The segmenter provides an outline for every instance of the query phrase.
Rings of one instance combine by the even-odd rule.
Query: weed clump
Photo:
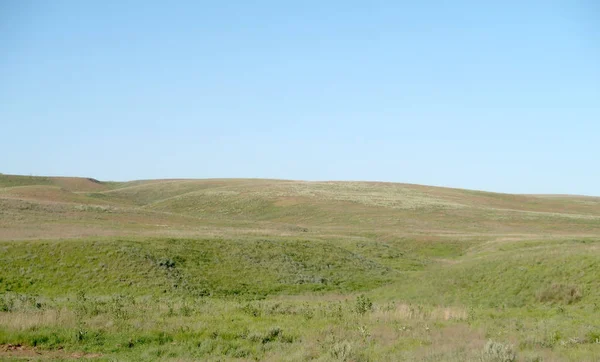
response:
[[[245,333],[245,336],[242,338],[245,338],[252,342],[260,342],[261,344],[265,344],[277,341],[284,343],[294,343],[294,337],[290,335],[284,335],[283,331],[280,327],[275,327],[270,329],[264,333]]]
[[[557,303],[572,304],[578,301],[582,298],[582,294],[579,286],[554,283],[550,286],[539,291],[536,296],[538,301],[544,303],[548,302],[551,303]]]
[[[0,312],[10,312],[14,311],[15,307],[15,299],[12,295],[8,294],[4,294],[0,299]]]
[[[356,300],[355,309],[357,313],[363,315],[367,313],[368,312],[372,311],[373,307],[373,303],[372,302],[368,297],[363,294],[359,296],[358,296]]]
[[[172,259],[168,258],[166,258],[158,261],[158,265],[163,268],[167,269],[171,269],[175,267],[176,266],[176,262]]]
[[[330,351],[330,355],[335,359],[343,361],[347,361],[351,359],[352,357],[352,347],[351,343],[345,340],[344,341],[336,343],[333,345]]]
[[[278,327],[277,327],[269,330],[266,335],[262,338],[262,344],[265,344],[273,341],[277,339],[282,333],[282,329]]]
[[[586,339],[587,343],[596,344],[600,344],[600,331],[596,330],[592,331],[589,331],[586,336]]]
[[[513,346],[509,344],[505,344],[489,340],[484,347],[482,354],[482,362],[512,362],[516,361],[516,354]]]
[[[0,312],[32,311],[45,309],[46,305],[40,301],[39,302],[38,296],[34,295],[17,294],[9,292],[0,294]]]

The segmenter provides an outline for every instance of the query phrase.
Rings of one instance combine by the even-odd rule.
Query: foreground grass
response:
[[[211,298],[131,298],[120,296],[92,298],[82,294],[63,300],[46,300],[10,294],[4,295],[4,303],[9,305],[10,310],[1,314],[0,323],[11,332],[0,334],[0,343],[25,344],[49,350],[63,348],[69,351],[98,352],[108,359],[149,360],[155,359],[226,360],[380,360],[394,355],[399,358],[427,354],[423,347],[442,342],[444,333],[452,334],[458,328],[468,335],[478,336],[475,346],[484,340],[477,333],[468,331],[468,325],[459,324],[467,316],[462,310],[438,309],[425,310],[417,307],[391,304],[376,307],[337,295],[313,298],[309,301],[280,298],[256,301],[240,301]]]
[[[408,360],[499,361],[503,360],[592,361],[600,352],[600,318],[597,292],[599,254],[595,253],[596,240],[536,241],[504,244],[500,247],[478,244],[479,251],[466,252],[429,242],[430,250],[414,249],[408,241],[384,248],[334,240],[180,239],[101,239],[1,243],[0,302],[0,345],[26,345],[41,351],[63,351],[65,359],[84,352],[105,360],[296,360],[351,361]],[[427,263],[443,254],[449,263]],[[5,351],[4,359],[16,356]],[[543,252],[550,247],[555,253]]]
[[[491,340],[520,360],[564,360],[593,361],[600,351],[598,321],[593,312],[567,306],[559,307],[545,306],[531,309],[513,308],[504,309],[444,307],[392,302],[370,304],[370,298],[337,295],[315,296],[308,298],[270,298],[263,300],[245,301],[207,297],[198,298],[144,297],[133,298],[121,295],[90,297],[82,293],[62,299],[54,299],[5,293],[2,299],[4,312],[0,313],[0,344],[30,345],[41,351],[63,350],[70,352],[101,354],[103,359],[132,360],[170,359],[175,360],[325,360],[371,361],[388,360],[457,360],[488,361],[507,360],[498,355],[486,353],[485,345]]]

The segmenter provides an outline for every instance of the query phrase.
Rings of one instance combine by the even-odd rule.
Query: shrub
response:
[[[512,345],[502,343],[489,340],[486,344],[482,353],[482,361],[487,362],[512,362],[516,361],[516,354]]]
[[[586,335],[586,339],[587,343],[596,343],[596,344],[600,343],[600,331],[598,330],[594,330],[592,331],[588,331],[588,333]]]
[[[166,258],[158,261],[158,265],[161,267],[168,269],[174,268],[176,264],[177,263],[173,260],[168,258]]]
[[[186,301],[180,309],[181,316],[182,315],[188,317],[192,315],[193,311],[193,309]]]
[[[254,317],[258,317],[262,315],[263,314],[263,310],[254,304],[249,302],[240,308],[245,313]]]
[[[15,299],[12,295],[8,294],[4,294],[0,299],[0,311],[3,312],[11,312],[15,310]]]
[[[355,308],[356,312],[362,315],[372,310],[373,306],[372,301],[367,297],[364,294],[357,297]]]
[[[113,314],[114,319],[120,321],[128,319],[129,316],[125,308],[125,303],[128,298],[123,295],[116,295],[112,297],[109,307],[110,312]]]
[[[76,333],[75,340],[78,342],[83,342],[86,338],[88,333],[86,329],[82,328],[78,328],[77,332]]]
[[[278,327],[277,327],[270,329],[266,335],[263,338],[261,342],[264,344],[271,342],[275,340],[281,335],[282,335],[282,329]]]
[[[333,345],[330,351],[331,356],[337,360],[346,361],[350,360],[352,356],[352,346],[350,342],[346,341],[341,341],[343,342],[336,343]]]

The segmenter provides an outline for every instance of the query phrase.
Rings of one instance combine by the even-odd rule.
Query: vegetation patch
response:
[[[592,361],[600,354],[600,238],[600,198],[511,195],[411,185],[351,182],[311,182],[268,180],[160,180],[113,183],[87,179],[0,175],[0,359],[55,359],[98,358],[103,360],[310,361]]]

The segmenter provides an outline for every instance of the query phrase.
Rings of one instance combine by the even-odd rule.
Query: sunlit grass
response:
[[[105,183],[87,179],[0,175],[0,280],[0,358],[68,359],[80,356],[110,360],[367,361],[594,361],[600,353],[600,204],[596,198],[513,195],[399,184],[348,182],[312,182],[265,180],[170,180]]]

